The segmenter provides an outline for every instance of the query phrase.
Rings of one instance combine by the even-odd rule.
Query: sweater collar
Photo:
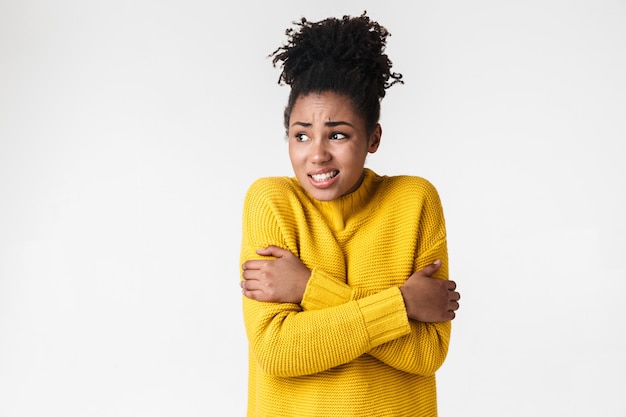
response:
[[[362,211],[371,203],[375,196],[380,177],[375,172],[365,167],[362,181],[358,188],[354,191],[337,199],[326,201],[320,201],[309,197],[315,206],[334,230],[339,231],[344,229],[350,218],[357,215]]]

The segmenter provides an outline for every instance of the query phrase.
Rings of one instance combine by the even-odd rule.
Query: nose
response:
[[[329,145],[326,140],[322,139],[318,139],[313,141],[310,148],[311,152],[310,157],[312,162],[318,164],[324,163],[330,161],[332,158],[328,148]]]

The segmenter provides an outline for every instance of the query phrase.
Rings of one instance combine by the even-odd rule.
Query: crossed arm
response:
[[[290,251],[276,246],[270,246],[256,251],[258,255],[273,257],[273,259],[249,260],[243,263],[242,267],[243,271],[241,285],[243,295],[253,300],[269,302],[301,303],[312,272]],[[460,294],[456,289],[456,283],[451,280],[443,280],[432,277],[441,266],[441,261],[437,260],[422,269],[413,273],[400,288],[408,318],[422,323],[435,323],[453,320],[459,307]]]
[[[445,359],[449,339],[450,323],[459,307],[460,294],[456,291],[454,282],[432,277],[441,267],[441,262],[435,261],[410,276],[400,289],[410,330],[401,337],[396,336],[384,343],[365,349],[366,352],[392,367],[410,373],[425,375],[433,374]],[[258,255],[274,257],[273,259],[249,260],[243,263],[243,278],[241,282],[242,292],[246,298],[251,300],[290,303],[285,305],[301,305],[304,311],[330,311],[334,308],[347,307],[349,301],[366,299],[376,293],[364,289],[350,286],[319,271],[315,271],[315,279],[309,283],[313,273],[292,252],[275,246],[270,246],[257,251]],[[311,299],[304,295],[308,285],[313,285],[318,291],[320,286],[332,285],[331,291],[337,296],[327,300],[316,299],[315,305],[311,305]],[[360,356],[359,350],[364,346],[349,346],[355,348],[354,357]],[[338,342],[334,340],[321,344],[325,346]],[[342,344],[340,351],[349,348]],[[338,348],[328,347],[336,353]],[[345,336],[355,341],[351,335]],[[292,365],[298,367],[292,360]]]

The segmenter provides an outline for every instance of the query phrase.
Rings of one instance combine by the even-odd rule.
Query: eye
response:
[[[304,133],[296,133],[294,136],[296,140],[296,141],[300,142],[304,142],[309,140],[309,137]]]
[[[339,140],[348,138],[348,136],[342,133],[338,132],[334,132],[330,135],[330,139],[335,140]]]

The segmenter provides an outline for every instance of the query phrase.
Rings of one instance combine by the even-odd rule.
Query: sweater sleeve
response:
[[[408,334],[410,329],[401,295],[398,288],[390,288],[376,294],[316,310],[305,310],[298,304],[260,302],[243,297],[243,312],[246,331],[250,347],[259,367],[269,374],[277,376],[297,376],[317,373],[351,361],[375,347]],[[249,191],[244,204],[242,235],[241,263],[249,259],[259,259],[255,249],[272,244],[286,248],[297,255],[297,245],[286,232],[293,228],[286,224],[280,215],[281,210],[271,205],[273,201],[284,205],[284,195],[279,194],[281,198],[267,193],[274,189],[261,182],[256,182]]]
[[[447,355],[451,333],[451,322],[435,323],[426,323],[410,320],[411,331],[407,336],[373,348],[368,353],[391,366],[406,372],[422,375],[430,375],[435,373],[444,362]],[[442,260],[442,265],[435,277],[442,279],[447,279],[447,270],[448,260],[445,244],[437,250],[418,256],[416,271],[438,259]]]

